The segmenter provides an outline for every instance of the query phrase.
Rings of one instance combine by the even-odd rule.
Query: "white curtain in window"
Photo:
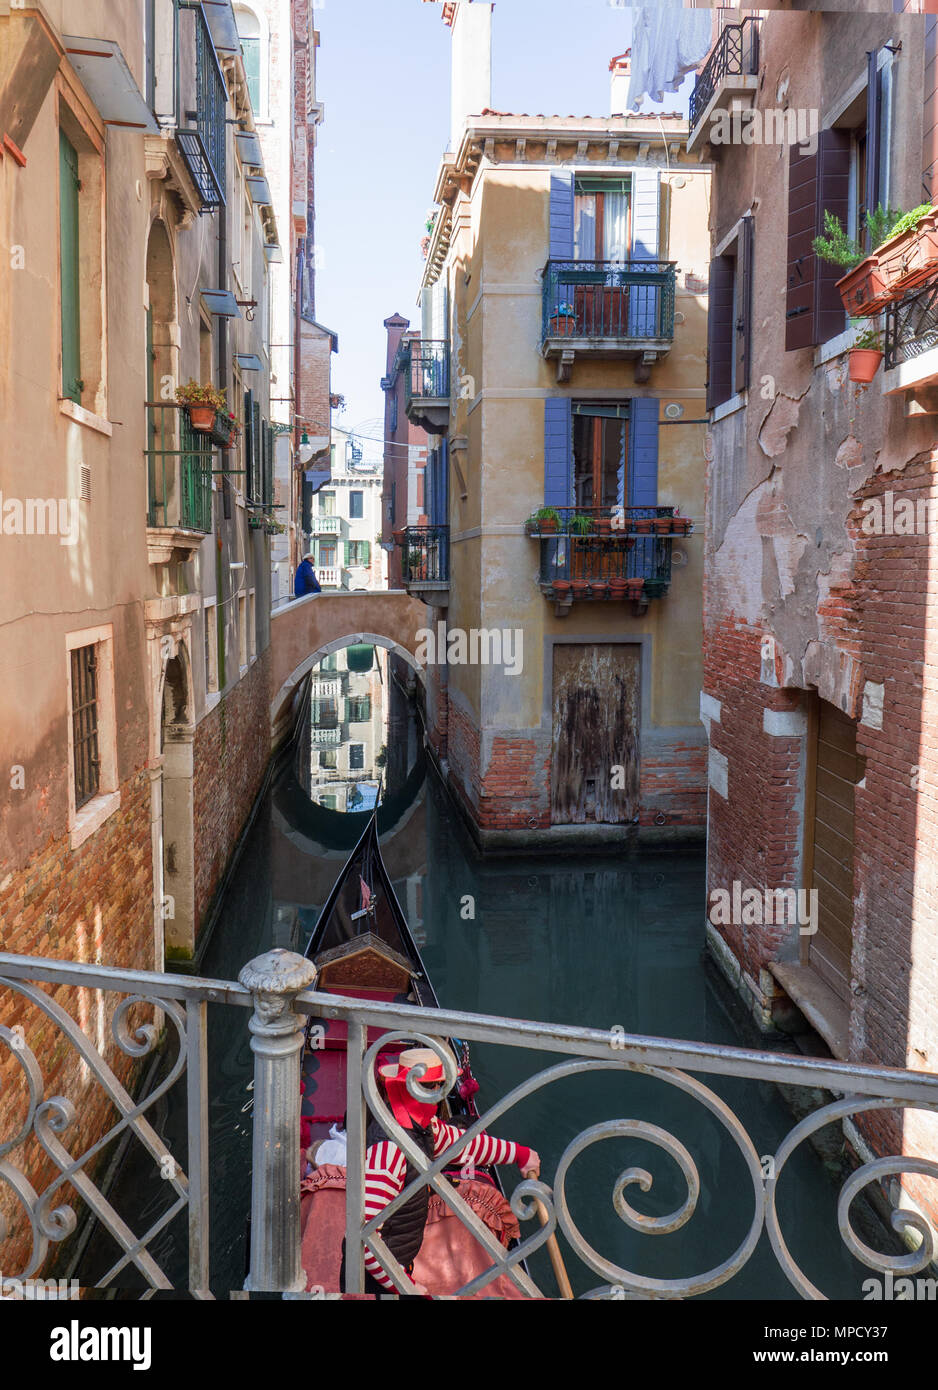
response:
[[[604,196],[604,215],[603,236],[604,256],[605,260],[628,260],[628,195],[623,192],[607,192]]]
[[[623,508],[626,502],[625,495],[626,454],[628,435],[628,423],[624,420],[620,425],[619,434],[620,448],[616,479],[616,504],[617,508]]]
[[[578,194],[575,199],[574,234],[574,258],[578,260],[591,260],[595,257],[596,199],[594,194]]]

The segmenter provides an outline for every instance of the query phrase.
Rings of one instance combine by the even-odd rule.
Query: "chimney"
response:
[[[609,64],[609,68],[611,76],[610,85],[610,115],[623,115],[627,113],[627,101],[631,69],[631,47],[623,53],[613,58]]]
[[[479,114],[491,105],[492,40],[492,17],[493,3],[482,3],[478,0],[459,0],[445,7],[451,14],[447,21],[452,29],[451,76],[451,152],[457,154],[467,116]]]

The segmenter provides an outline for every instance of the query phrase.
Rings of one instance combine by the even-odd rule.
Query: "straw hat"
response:
[[[445,1080],[443,1064],[435,1051],[425,1047],[417,1047],[403,1050],[394,1062],[380,1067],[378,1072],[385,1080],[404,1080],[410,1071],[419,1064],[427,1067],[426,1073],[415,1080],[418,1085],[428,1082]],[[453,1071],[457,1071],[457,1064],[451,1050],[446,1043],[440,1041],[439,1045],[444,1054],[452,1061]]]

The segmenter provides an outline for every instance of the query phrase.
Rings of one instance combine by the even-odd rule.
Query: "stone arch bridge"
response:
[[[427,605],[402,590],[383,591],[339,592],[310,595],[286,603],[272,611],[271,624],[270,722],[272,745],[276,747],[290,731],[294,695],[301,680],[323,657],[352,643],[367,643],[397,651],[423,678],[423,670],[415,658],[419,630],[427,627]]]

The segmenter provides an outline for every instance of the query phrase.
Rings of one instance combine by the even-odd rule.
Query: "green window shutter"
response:
[[[253,406],[253,450],[250,498],[255,501],[260,501],[261,497],[260,477],[261,473],[261,450],[262,444],[261,437],[262,433],[261,424],[260,402],[255,402]]]
[[[259,37],[247,37],[241,36],[240,39],[247,82],[251,104],[255,115],[261,114],[261,85],[260,80],[261,62],[261,46]]]
[[[78,154],[64,133],[60,131],[60,261],[62,335],[62,396],[80,404],[82,384],[80,377],[79,210],[78,195],[79,191]]]
[[[351,562],[351,547],[352,543],[347,540],[344,542],[345,560],[345,564],[347,568]]]
[[[367,567],[370,563],[370,541],[365,541],[361,543],[362,556],[361,563]]]

